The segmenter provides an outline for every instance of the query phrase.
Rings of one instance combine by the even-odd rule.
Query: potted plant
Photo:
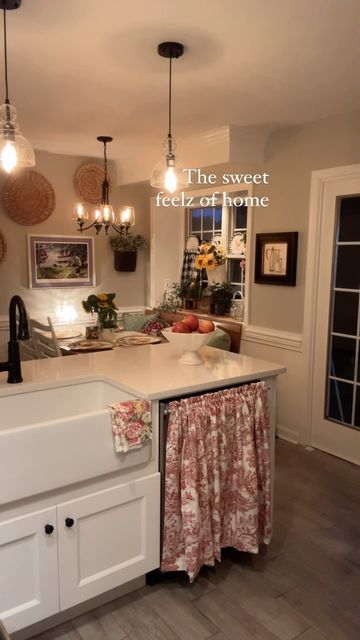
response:
[[[195,309],[197,304],[197,300],[199,299],[199,295],[200,291],[199,282],[197,278],[187,278],[181,282],[179,290],[179,295],[182,300],[183,306],[186,309]]]
[[[82,308],[88,313],[97,313],[99,326],[103,337],[106,337],[108,333],[112,334],[115,328],[117,328],[117,316],[115,302],[114,304],[115,293],[102,293],[89,295],[87,299],[82,301]]]
[[[114,270],[121,271],[132,272],[136,270],[137,249],[146,246],[146,240],[140,235],[134,235],[130,233],[125,234],[118,234],[115,236],[110,236],[110,245],[114,253]]]
[[[229,309],[233,294],[233,287],[230,282],[224,282],[222,283],[216,284],[210,287],[211,291],[211,300],[214,306],[214,313],[217,315],[224,315]]]

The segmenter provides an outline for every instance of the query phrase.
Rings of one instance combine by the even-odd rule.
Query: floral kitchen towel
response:
[[[144,400],[138,399],[134,400],[114,403],[108,406],[110,413],[115,446],[115,451],[119,453],[126,453],[129,449],[140,448],[147,440],[152,439],[151,402]]]

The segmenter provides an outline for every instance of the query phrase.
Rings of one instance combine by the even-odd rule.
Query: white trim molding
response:
[[[309,223],[306,264],[307,265],[305,287],[304,320],[304,332],[305,372],[307,383],[306,412],[304,428],[301,438],[301,443],[305,445],[311,443],[313,389],[313,371],[315,348],[315,330],[317,321],[316,312],[316,306],[319,283],[320,254],[319,249],[321,241],[321,231],[324,213],[324,198],[326,185],[339,179],[344,178],[351,179],[360,177],[360,164],[351,165],[313,171],[311,178],[311,184],[309,214]]]
[[[276,436],[280,438],[281,439],[285,440],[294,444],[299,444],[299,434],[297,431],[287,427],[283,425],[277,424],[276,431]]]
[[[300,352],[303,350],[303,338],[302,334],[298,333],[289,332],[251,325],[244,325],[241,339],[250,342],[254,342],[277,348]]]
[[[77,318],[71,323],[61,322],[56,319],[55,314],[49,314],[52,318],[52,322],[54,326],[68,326],[71,324],[76,326],[90,324],[96,320],[96,314],[92,315],[83,313],[79,314]],[[121,321],[122,317],[124,313],[138,314],[145,313],[146,307],[144,306],[131,306],[127,307],[118,307],[117,312],[118,321]],[[8,331],[9,327],[9,321],[7,315],[0,315],[0,331]],[[44,321],[47,314],[45,312],[42,317],[36,314],[35,316],[29,316],[40,321]]]

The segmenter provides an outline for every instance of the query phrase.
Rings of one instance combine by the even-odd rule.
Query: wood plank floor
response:
[[[264,555],[254,556],[227,551],[222,563],[214,568],[205,568],[193,585],[189,585],[185,577],[179,575],[153,587],[148,586],[38,636],[36,640],[208,640],[345,640],[360,639],[360,468],[318,451],[312,451],[278,440],[276,457],[275,528],[273,542]]]

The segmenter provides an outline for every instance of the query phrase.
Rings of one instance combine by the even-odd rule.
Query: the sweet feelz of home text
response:
[[[182,190],[178,195],[170,196],[163,191],[159,191],[156,196],[156,205],[159,207],[190,207],[196,205],[201,207],[216,206],[237,206],[260,207],[268,207],[270,203],[269,197],[265,196],[251,196],[247,195],[243,196],[238,194],[230,195],[225,191],[215,191],[210,194],[199,197],[190,195]],[[269,184],[270,173],[223,173],[221,179],[221,184],[226,185],[232,185]],[[217,184],[219,178],[215,173],[207,174],[197,168],[195,169],[184,169],[187,179],[189,185],[195,184],[207,186]]]

